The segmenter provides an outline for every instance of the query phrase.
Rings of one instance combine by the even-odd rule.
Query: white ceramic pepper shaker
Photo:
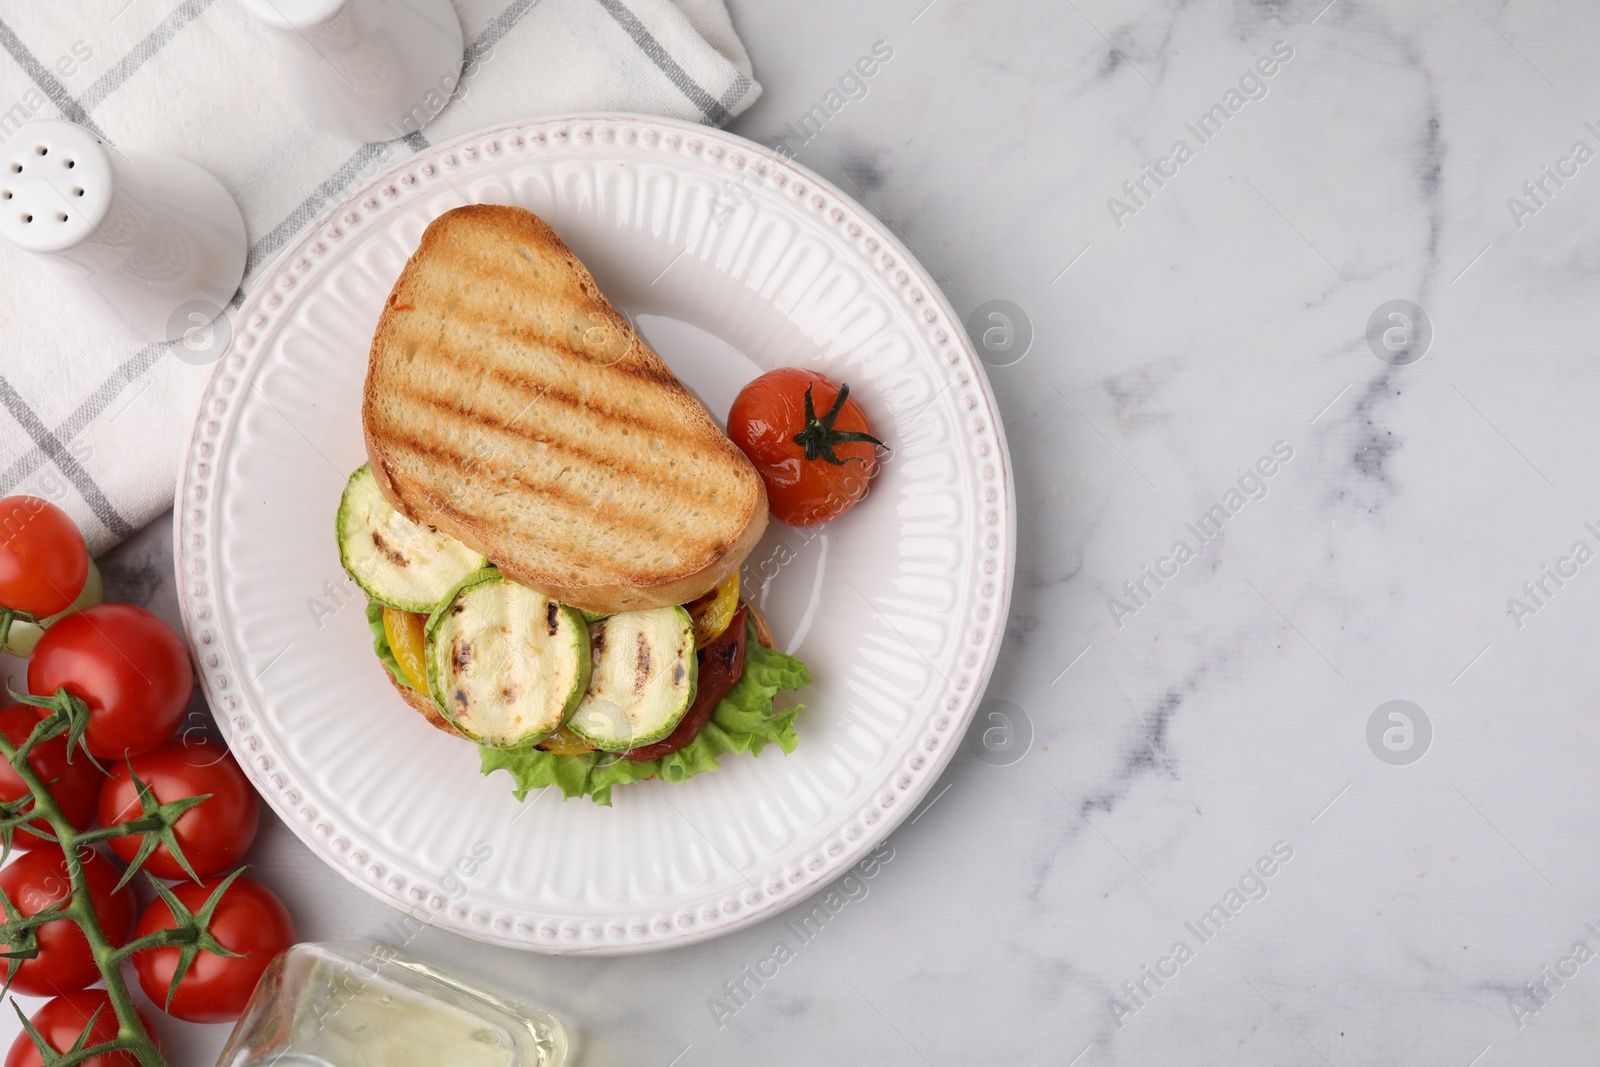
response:
[[[101,312],[109,324],[145,341],[172,341],[210,322],[229,305],[242,279],[247,251],[245,223],[232,197],[216,178],[192,162],[171,157],[122,153],[76,123],[51,120],[24,125],[0,148],[0,236],[47,262],[64,286]]]
[[[329,131],[362,142],[388,141],[417,132],[438,114],[458,86],[464,59],[464,39],[459,19],[450,0],[241,0],[243,7],[265,27],[277,58],[284,87],[313,123]]]

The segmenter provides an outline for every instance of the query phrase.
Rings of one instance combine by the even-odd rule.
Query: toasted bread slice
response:
[[[766,489],[752,465],[600,292],[589,272],[542,219],[518,207],[479,205],[452,209],[429,224],[382,312],[370,355],[362,412],[367,450],[381,491],[405,516],[449,534],[487,556],[505,575],[567,605],[605,614],[685,603],[712,589],[737,569],[759,540],[767,522]]]
[[[421,714],[430,725],[453,736],[463,737],[457,729],[444,717],[431,697],[402,683],[385,669],[385,674],[408,705]]]

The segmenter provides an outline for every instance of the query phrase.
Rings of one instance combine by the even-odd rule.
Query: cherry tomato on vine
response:
[[[25,612],[41,618],[58,613],[71,605],[83,588],[88,574],[88,555],[82,535],[61,507],[31,495],[0,498],[0,607]]]
[[[101,974],[84,934],[72,920],[64,918],[46,923],[35,931],[39,955],[15,964],[16,972],[10,990],[27,995],[47,996],[74,992],[100,980]],[[0,871],[0,889],[24,917],[31,916],[72,895],[64,854],[53,844],[23,854]],[[131,887],[112,892],[121,873],[112,862],[90,847],[79,850],[92,906],[105,936],[115,947],[124,944],[138,909]],[[0,961],[0,976],[13,965],[12,961]]]
[[[168,739],[180,721],[193,691],[193,672],[182,640],[172,628],[150,612],[127,604],[101,604],[67,616],[50,627],[40,639],[28,664],[28,688],[33,695],[50,696],[62,686],[89,705],[90,719],[85,738],[89,751],[103,759],[119,759],[151,750]]]
[[[788,526],[817,526],[843,514],[864,497],[877,467],[876,447],[881,447],[859,405],[849,397],[849,386],[837,386],[820,373],[797,368],[783,368],[765,373],[746,385],[735,400],[728,418],[728,435],[751,461],[764,481],[772,514]]]
[[[93,1018],[93,1026],[84,1045],[85,1049],[118,1037],[118,1021],[108,994],[103,989],[88,989],[59,996],[48,1001],[29,1020],[57,1053],[71,1049]],[[43,1059],[25,1029],[15,1039],[4,1061],[4,1067],[42,1067]],[[121,1051],[93,1057],[82,1062],[82,1067],[137,1067],[137,1059],[130,1053]],[[156,1040],[155,1033],[143,1011],[138,1013],[152,1039]]]
[[[158,804],[209,794],[209,798],[180,815],[173,828],[180,850],[201,879],[219,874],[237,864],[254,840],[259,825],[260,801],[234,759],[222,746],[204,738],[174,739],[155,749],[114,765],[99,795],[98,812],[101,825],[110,826],[137,818],[142,812],[134,775],[149,788]],[[165,845],[159,845],[141,868],[163,879],[185,879],[189,877]],[[132,862],[145,835],[128,835],[109,839],[110,848],[125,862]]]
[[[95,817],[105,775],[79,752],[69,764],[66,736],[58,736],[36,745],[29,753],[28,762],[37,775],[46,782],[50,793],[74,827],[80,830],[87,828]],[[0,731],[14,744],[21,745],[38,722],[37,708],[14,704],[0,710]],[[28,789],[6,758],[0,755],[0,801],[11,802],[28,795]],[[14,833],[13,846],[27,851],[54,842],[50,839],[29,833],[25,826]],[[42,817],[27,824],[50,832],[46,821]]]
[[[170,1014],[185,1021],[207,1023],[237,1020],[268,963],[296,940],[291,917],[279,898],[262,884],[240,877],[231,884],[220,900],[209,925],[210,934],[226,948],[245,955],[227,958],[204,950],[199,952],[167,1005],[169,988],[181,950],[170,946],[141,950],[131,956],[139,983],[146,995]],[[191,913],[198,913],[222,879],[208,879],[203,883],[184,882],[171,888],[174,895]],[[158,897],[143,913],[134,932],[137,938],[177,925],[167,904]]]

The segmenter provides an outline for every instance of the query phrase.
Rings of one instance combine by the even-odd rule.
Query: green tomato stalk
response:
[[[14,626],[23,625],[37,625],[38,621],[35,616],[28,613],[10,609],[0,608],[0,649],[4,649],[12,640],[12,631]]]
[[[168,1066],[137,1012],[119,966],[136,951],[165,946],[179,947],[181,956],[168,993],[168,1004],[196,955],[203,950],[226,956],[238,955],[219,944],[208,931],[211,914],[238,871],[218,887],[197,914],[184,909],[163,883],[150,878],[160,896],[167,901],[177,925],[128,942],[120,948],[110,943],[95,914],[79,851],[101,841],[132,834],[145,834],[142,845],[117,888],[124,886],[159,844],[165,844],[186,870],[190,869],[178,846],[172,827],[185,811],[209,797],[192,797],[166,804],[157,804],[147,785],[137,780],[142,812],[134,818],[118,825],[81,831],[71,824],[27,757],[37,744],[67,734],[70,748],[93,760],[81,743],[89,714],[86,704],[63,689],[48,698],[11,692],[15,700],[50,711],[19,745],[0,732],[0,750],[30,794],[0,808],[0,862],[10,852],[15,832],[32,832],[38,828],[26,825],[43,818],[63,854],[71,888],[71,898],[32,916],[23,917],[10,900],[0,893],[6,921],[0,924],[0,940],[10,947],[0,956],[15,963],[38,956],[35,931],[46,923],[66,919],[80,927],[97,963],[119,1025],[115,1039],[88,1046],[93,1019],[70,1051],[56,1052],[24,1016],[21,1020],[47,1067],[73,1067],[96,1056],[118,1051],[131,1054],[142,1067]]]
[[[842,466],[847,461],[838,457],[833,450],[836,445],[853,442],[869,443],[881,448],[888,447],[872,434],[836,429],[835,422],[849,396],[849,384],[841,384],[831,408],[821,417],[816,416],[812,394],[813,383],[810,383],[804,395],[804,428],[791,439],[803,448],[806,461],[813,461],[820,458],[835,466]]]
[[[0,608],[0,652],[28,659],[47,628],[68,615],[103,602],[104,593],[103,578],[94,560],[88,560],[88,571],[83,588],[70,606],[55,614],[41,619],[25,613]]]

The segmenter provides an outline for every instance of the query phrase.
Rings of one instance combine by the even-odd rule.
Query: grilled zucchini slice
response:
[[[341,564],[353,580],[374,600],[398,610],[423,614],[431,613],[458,583],[485,567],[487,558],[445,534],[411,521],[394,508],[381,494],[369,464],[364,464],[349,477],[336,520]]]
[[[585,695],[591,667],[589,633],[579,613],[490,569],[465,580],[431,616],[425,632],[429,686],[445,715],[466,737],[490,747],[518,747],[536,744],[558,731]]]
[[[568,729],[599,750],[617,753],[652,744],[667,737],[679,723],[694,699],[698,665],[694,627],[690,615],[680,606],[616,614],[589,625],[592,668],[584,698],[568,722]]]

